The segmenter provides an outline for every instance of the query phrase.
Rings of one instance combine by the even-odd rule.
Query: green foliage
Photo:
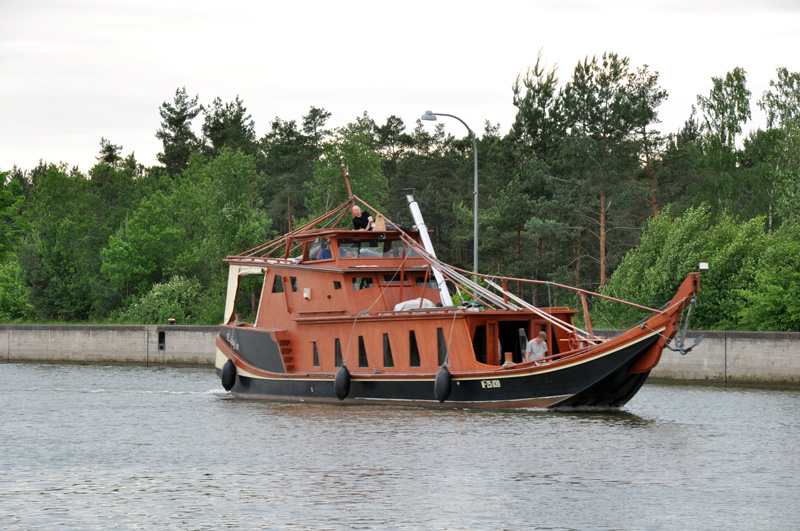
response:
[[[97,223],[94,209],[96,197],[89,181],[78,172],[67,173],[65,165],[60,166],[50,165],[31,193],[29,209],[24,213],[31,228],[29,237],[19,248],[17,254],[26,281],[31,287],[31,301],[36,318],[76,320],[89,318],[92,306],[91,280],[97,277],[99,264],[98,256],[99,244],[103,237],[101,225]]]
[[[0,176],[1,185],[0,190],[0,263],[3,263],[12,252],[25,230],[27,225],[20,214],[23,210],[25,199],[22,186],[17,180],[8,180],[9,172],[2,172]]]
[[[175,319],[178,324],[194,324],[198,322],[197,315],[198,304],[202,295],[202,287],[199,281],[193,277],[188,278],[178,275],[171,278],[168,282],[154,284],[149,291],[123,312],[120,317],[121,322],[140,324],[166,324],[169,318]]]
[[[699,116],[693,112],[681,130],[663,137],[655,128],[666,93],[646,65],[633,69],[628,59],[609,52],[580,62],[563,85],[541,58],[511,86],[517,117],[507,135],[487,121],[477,138],[481,272],[597,288],[610,276],[608,293],[656,307],[666,302],[689,271],[705,260],[712,266],[704,275],[694,326],[714,328],[746,327],[796,330],[798,212],[800,208],[800,74],[781,68],[759,102],[769,122],[738,143],[750,96],[741,68],[713,80],[710,94],[698,97]],[[298,123],[275,118],[268,133],[257,141],[254,122],[239,98],[226,105],[218,98],[204,108],[182,88],[160,107],[161,166],[146,168],[103,137],[98,163],[86,173],[42,162],[28,172],[15,168],[4,174],[0,197],[0,312],[3,319],[81,321],[125,317],[160,322],[169,317],[154,310],[163,293],[180,305],[169,308],[172,317],[198,323],[219,323],[227,280],[224,257],[253,247],[308,220],[347,200],[341,164],[348,165],[353,191],[396,223],[412,224],[405,198],[410,189],[422,209],[439,257],[465,269],[472,269],[474,139],[457,124],[444,119],[433,126],[417,121],[408,133],[401,118],[392,115],[380,126],[366,113],[334,132],[326,125],[332,114],[314,106]],[[522,287],[511,288],[537,304],[580,304],[546,287]],[[597,301],[592,311],[619,322],[641,316]],[[189,291],[201,288],[190,304],[168,289],[173,281]],[[253,312],[251,295],[260,288],[257,282],[247,288],[237,312]],[[191,121],[204,111],[202,142],[191,131]]]
[[[762,99],[758,101],[758,106],[767,113],[767,124],[769,128],[785,127],[792,124],[797,125],[800,120],[800,72],[790,72],[784,67],[778,67],[777,72],[778,80],[770,80],[770,89],[764,92]]]
[[[268,216],[280,233],[290,232],[294,218],[303,218],[307,216],[305,205],[307,191],[304,184],[311,180],[322,141],[328,133],[323,127],[329,113],[312,107],[311,114],[304,119],[304,130],[309,134],[303,134],[297,127],[296,121],[284,121],[278,118],[273,120],[270,132],[259,141],[266,156],[263,178],[259,180],[258,189]]]
[[[99,163],[105,164],[113,167],[123,159],[120,154],[122,150],[122,146],[115,145],[105,138],[101,138],[100,144],[101,148],[100,155],[96,157]]]
[[[109,238],[108,244],[102,251],[103,264],[100,269],[110,283],[111,288],[120,296],[120,302],[127,301],[131,295],[139,295],[148,290],[153,283],[160,282],[167,279],[170,273],[182,270],[180,266],[187,251],[185,246],[187,233],[186,214],[191,213],[198,217],[195,209],[186,204],[195,199],[189,194],[168,194],[157,192],[144,200],[129,218],[125,220],[119,230]]]
[[[196,158],[184,174],[187,181],[176,183],[166,192],[159,191],[142,201],[138,208],[127,218],[102,252],[103,260],[102,271],[112,288],[118,295],[121,303],[125,304],[149,291],[154,284],[166,282],[174,275],[194,276],[206,286],[215,285],[225,276],[224,257],[256,246],[270,237],[270,222],[260,207],[260,199],[256,193],[257,175],[252,157],[223,147],[219,156],[211,160]]]
[[[717,77],[712,77],[712,88],[708,96],[698,96],[697,101],[703,113],[703,128],[713,141],[713,150],[719,152],[721,158],[724,152],[731,152],[734,148],[734,143],[737,135],[741,133],[743,124],[751,118],[750,105],[750,92],[746,87],[746,73],[742,68],[736,67],[723,78]]]
[[[743,297],[744,303],[740,306],[741,326],[749,330],[774,331],[800,331],[800,227],[796,224],[787,224],[774,234],[760,258],[754,280],[748,287],[739,289],[737,293]]]
[[[176,90],[173,104],[163,102],[158,112],[162,118],[161,127],[155,135],[163,143],[163,152],[157,155],[158,161],[165,165],[167,173],[171,175],[178,175],[188,167],[189,159],[192,155],[199,152],[201,145],[200,141],[191,129],[191,123],[203,109],[198,104],[198,97],[189,98],[184,87]]]
[[[255,133],[255,124],[245,108],[242,100],[237,96],[233,102],[225,103],[219,98],[215,98],[210,107],[206,108],[204,122],[202,127],[203,135],[210,145],[208,146],[208,153],[215,157],[224,146],[234,150],[239,150],[254,156],[258,150]]]
[[[0,323],[7,323],[20,322],[28,315],[32,308],[28,301],[29,289],[25,284],[23,278],[22,270],[19,263],[16,259],[11,259],[4,263],[0,262]]]
[[[709,270],[701,275],[701,290],[698,296],[698,306],[693,318],[693,327],[700,329],[718,328],[725,329],[736,328],[744,298],[738,290],[751,286],[755,280],[758,261],[769,240],[763,228],[763,220],[755,218],[747,222],[738,222],[728,215],[723,216],[712,225],[710,209],[706,206],[688,209],[682,216],[673,217],[668,209],[650,220],[643,234],[640,246],[629,252],[612,277],[603,294],[626,300],[656,309],[668,302],[687,275],[698,270],[699,262],[708,262]],[[608,301],[597,303],[597,312],[608,318],[615,327],[628,326],[643,315],[640,311]]]
[[[333,139],[324,145],[322,155],[311,180],[306,186],[307,195],[306,207],[312,218],[344,202],[348,197],[342,170],[342,164],[348,167],[352,192],[366,201],[374,208],[382,210],[388,198],[388,183],[381,167],[380,156],[375,149],[375,124],[365,115],[336,132]]]

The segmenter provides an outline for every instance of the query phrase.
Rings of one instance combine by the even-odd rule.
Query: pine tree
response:
[[[161,127],[155,136],[163,142],[163,152],[157,155],[158,161],[165,165],[167,172],[171,175],[178,175],[187,168],[189,159],[192,154],[199,152],[201,144],[191,128],[191,122],[204,108],[197,103],[197,96],[191,99],[187,95],[185,86],[176,90],[173,105],[165,102],[161,105],[159,112],[162,118]]]

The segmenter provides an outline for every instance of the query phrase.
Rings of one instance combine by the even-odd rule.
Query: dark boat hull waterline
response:
[[[526,370],[508,369],[478,376],[453,374],[452,391],[446,400],[441,402],[434,396],[435,374],[422,378],[417,375],[357,378],[352,376],[348,395],[340,400],[334,392],[334,374],[302,377],[278,373],[256,376],[241,368],[230,393],[239,398],[279,401],[355,404],[414,406],[448,408],[615,408],[623,406],[634,396],[648,377],[650,371],[632,374],[630,370],[656,342],[660,336],[654,333],[632,343],[587,359],[557,363],[549,367],[541,366]],[[218,342],[234,359],[239,358],[220,335]],[[223,369],[217,368],[217,373],[220,377]]]

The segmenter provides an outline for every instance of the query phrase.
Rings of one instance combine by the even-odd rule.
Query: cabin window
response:
[[[340,368],[343,364],[343,362],[341,346],[339,338],[335,338],[335,366]]]
[[[335,290],[340,290],[342,287],[342,285],[340,281],[333,281],[333,285]]]
[[[382,278],[383,278],[383,283],[386,284],[397,283],[401,283],[403,279],[401,273],[397,272],[391,274],[384,274]],[[407,281],[407,276],[406,279]]]
[[[357,257],[380,258],[384,256],[384,247],[383,242],[377,239],[340,239],[338,242],[339,256],[343,258],[355,258]]]
[[[312,341],[313,349],[313,366],[316,367],[320,367],[319,355],[316,341]]]
[[[383,351],[384,357],[383,362],[383,366],[390,368],[394,367],[393,357],[388,333],[383,333]]]
[[[414,330],[409,331],[410,354],[410,367],[420,367],[421,365],[420,353],[418,347],[415,332]]]
[[[359,352],[359,367],[369,367],[369,365],[364,341],[363,336],[359,336],[358,344]]]
[[[329,241],[328,238],[320,238],[309,245],[309,251],[308,255],[310,260],[323,260],[332,258]]]
[[[443,366],[447,358],[447,345],[442,328],[437,328],[438,359],[438,365]]]
[[[356,291],[373,287],[374,283],[372,277],[354,277],[352,280],[353,286],[353,290]]]
[[[432,274],[428,278],[428,282],[425,286],[429,288],[437,288],[437,285]],[[422,287],[425,283],[425,276],[415,276],[415,285]]]
[[[339,239],[338,244],[339,256],[343,258],[355,258],[359,256],[359,248],[360,244],[359,240]]]
[[[275,275],[272,288],[272,293],[282,293],[284,292],[282,279],[280,275]]]
[[[405,244],[400,240],[387,240],[385,243],[383,257],[394,257],[401,258],[405,250],[405,257],[419,257],[419,254],[412,248]]]
[[[297,292],[297,281],[296,277],[290,277],[291,288],[292,292]]]

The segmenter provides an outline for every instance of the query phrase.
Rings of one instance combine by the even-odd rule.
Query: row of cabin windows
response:
[[[417,341],[415,330],[409,330],[409,367],[421,367],[421,362],[420,352]],[[393,368],[395,365],[389,335],[388,333],[383,333],[383,368]],[[444,337],[444,333],[442,328],[437,328],[437,337],[438,365],[440,366],[444,364],[447,358],[447,344]],[[363,336],[358,336],[358,366],[361,368],[370,368]],[[335,367],[341,367],[344,363],[340,338],[335,338],[334,346],[335,360]],[[320,360],[317,342],[313,340],[313,367],[320,367]]]
[[[362,289],[366,289],[374,286],[374,281],[372,277],[354,277],[352,280],[353,290],[358,291]],[[273,280],[272,293],[284,293],[283,277],[276,275]],[[383,275],[383,281],[388,284],[393,283],[400,283],[400,273],[388,274]],[[297,277],[288,277],[291,287],[291,292],[297,292],[298,288],[297,283]],[[416,286],[422,286],[425,282],[424,277],[416,276],[414,278]],[[429,277],[427,287],[436,288],[436,283]],[[339,290],[342,285],[340,281],[333,281],[334,289]],[[406,275],[405,281],[410,284],[410,278]]]

